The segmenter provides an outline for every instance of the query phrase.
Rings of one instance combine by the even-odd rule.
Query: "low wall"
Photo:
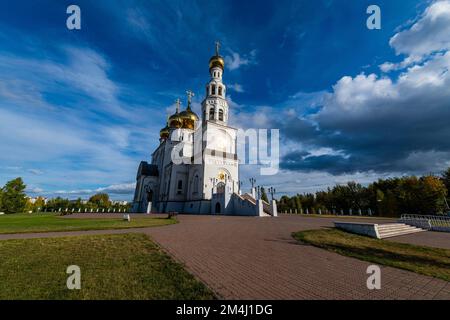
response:
[[[360,235],[365,235],[374,238],[380,239],[380,237],[378,231],[378,226],[377,224],[365,223],[361,223],[341,222],[334,222],[335,227],[351,233],[359,234]]]

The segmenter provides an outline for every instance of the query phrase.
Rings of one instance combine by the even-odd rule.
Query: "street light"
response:
[[[254,178],[250,178],[249,180],[252,186],[252,190],[254,187],[254,183],[255,185],[256,181]]]
[[[274,194],[276,193],[276,189],[272,187],[269,187],[268,191],[271,195],[272,201],[274,200]]]
[[[240,180],[237,181],[238,187],[238,193],[240,191],[243,184],[244,183]]]

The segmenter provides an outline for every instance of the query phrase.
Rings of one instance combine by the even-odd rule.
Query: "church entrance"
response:
[[[220,203],[216,203],[215,208],[215,212],[216,214],[220,214],[221,212],[221,207]]]

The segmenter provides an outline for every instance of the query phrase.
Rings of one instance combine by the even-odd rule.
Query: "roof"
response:
[[[157,166],[149,163],[145,161],[141,161],[141,163],[140,163],[137,175],[137,179],[141,176],[155,176],[155,177],[159,176],[159,174]]]

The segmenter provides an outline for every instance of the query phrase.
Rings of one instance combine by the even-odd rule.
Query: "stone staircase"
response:
[[[263,206],[264,216],[272,216],[270,205],[270,204],[264,201],[263,202]],[[239,196],[243,199],[248,201],[254,205],[256,205],[256,199],[252,197],[252,195],[246,193]]]
[[[416,227],[412,226],[402,223],[393,223],[391,224],[378,224],[377,228],[380,240],[381,239],[393,237],[410,234],[420,232],[426,231],[426,230]]]

